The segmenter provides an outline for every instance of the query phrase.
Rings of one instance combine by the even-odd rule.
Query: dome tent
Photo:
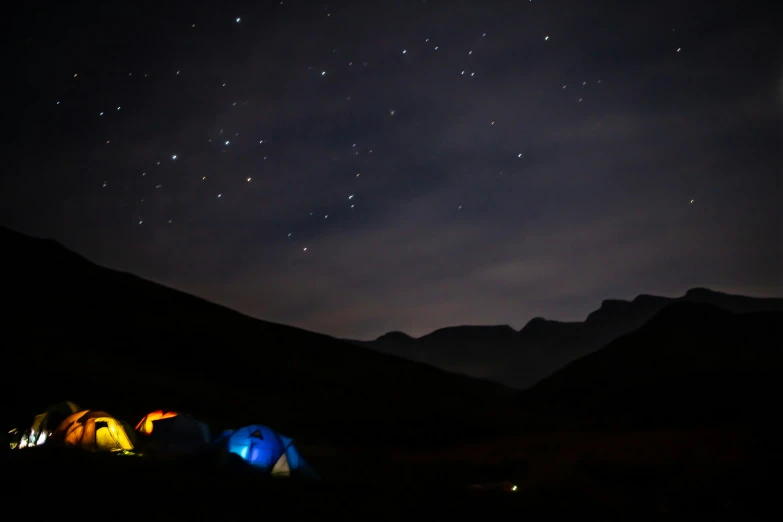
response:
[[[206,446],[210,440],[210,431],[208,426],[188,415],[158,410],[146,415],[137,425],[135,430],[144,437],[140,439],[145,449],[154,451],[173,452],[191,452]]]
[[[260,425],[251,425],[239,429],[226,431],[215,441],[215,445],[226,452],[238,455],[243,461],[252,466],[267,472],[272,476],[292,476],[297,475],[309,478],[319,478],[295,447],[292,439],[276,432],[268,427]]]
[[[65,418],[52,435],[52,439],[65,445],[78,447],[90,451],[129,451],[133,449],[134,445],[129,436],[129,431],[123,423],[107,413],[98,411],[85,410],[73,414]]]
[[[79,406],[70,401],[65,401],[51,405],[42,412],[35,416],[31,424],[21,435],[15,447],[20,448],[39,446],[44,444],[63,420],[70,415],[79,411]]]

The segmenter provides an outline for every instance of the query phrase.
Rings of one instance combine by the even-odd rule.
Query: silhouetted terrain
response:
[[[538,317],[531,320],[518,332],[508,326],[466,326],[443,328],[416,339],[401,332],[393,332],[383,335],[374,341],[351,341],[357,344],[390,354],[398,355],[446,369],[496,381],[518,389],[526,389],[579,357],[594,352],[611,341],[641,326],[667,305],[682,302],[691,302],[711,304],[725,310],[740,313],[765,310],[783,311],[783,298],[759,298],[725,294],[701,288],[693,288],[680,298],[640,295],[632,301],[616,300],[605,300],[599,309],[589,314],[584,322],[559,322]]]
[[[779,422],[779,398],[783,391],[783,312],[769,311],[735,314],[705,303],[679,302],[665,308],[640,328],[577,360],[520,394],[520,405],[533,415],[564,419],[573,428],[576,419],[599,425],[606,421],[633,428],[718,427],[729,425],[765,425]]]
[[[589,510],[601,504],[603,513],[630,516],[704,515],[710,511],[723,518],[731,513],[757,516],[775,508],[777,477],[783,464],[782,421],[779,404],[783,389],[783,312],[735,314],[704,303],[680,302],[666,307],[644,326],[575,361],[517,397],[524,428],[521,433],[480,443],[459,444],[410,458],[422,463],[438,463],[444,469],[465,469],[480,461],[484,469],[508,474],[529,496],[554,496],[566,503],[586,501]]]
[[[134,423],[149,411],[160,408],[187,411],[222,430],[260,421],[302,441],[342,445],[425,444],[445,438],[476,436],[498,428],[512,417],[498,414],[510,402],[511,392],[501,386],[373,351],[323,335],[255,319],[155,283],[95,265],[53,241],[33,238],[0,228],[0,244],[3,250],[3,298],[8,306],[3,319],[4,337],[8,342],[1,371],[3,382],[13,400],[3,401],[3,417],[27,415],[53,402],[68,399],[87,407],[104,410]]]
[[[219,429],[263,422],[291,436],[325,481],[314,484],[263,479],[240,469],[217,469],[199,461],[156,462],[137,457],[94,455],[47,446],[2,454],[4,489],[21,509],[43,493],[51,503],[82,496],[86,483],[70,479],[78,466],[79,476],[102,477],[89,483],[92,510],[114,510],[116,495],[126,491],[167,505],[146,515],[229,519],[244,518],[249,498],[273,519],[339,519],[484,518],[567,518],[636,519],[654,516],[741,515],[767,512],[776,500],[775,479],[783,461],[779,398],[783,393],[783,317],[779,299],[761,300],[694,289],[681,299],[641,296],[632,302],[607,301],[582,324],[533,319],[519,333],[508,327],[459,327],[439,330],[417,340],[394,331],[373,344],[450,347],[471,359],[478,339],[498,346],[535,347],[541,362],[536,371],[553,362],[547,351],[561,350],[574,360],[528,390],[520,392],[299,329],[257,320],[177,291],[93,264],[53,242],[0,229],[4,255],[3,290],[8,305],[3,324],[7,347],[0,373],[8,395],[0,412],[4,423],[23,422],[48,404],[69,398],[86,408],[105,410],[134,423],[153,408],[186,411]],[[513,495],[475,492],[470,483],[509,480],[519,487]],[[585,339],[592,343],[625,328],[629,331],[579,357]],[[138,517],[140,506],[114,512],[115,519]],[[160,499],[189,499],[184,504]]]

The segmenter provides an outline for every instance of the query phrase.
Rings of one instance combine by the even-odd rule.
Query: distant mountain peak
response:
[[[415,340],[412,336],[400,331],[392,331],[384,334],[380,336],[376,339],[376,342],[409,342]]]
[[[630,302],[626,300],[620,299],[606,299],[602,301],[600,308],[605,309],[614,309],[627,306]]]
[[[640,294],[635,298],[633,299],[632,303],[649,302],[655,302],[659,303],[671,301],[671,298],[665,297],[649,294]]]
[[[529,320],[522,328],[519,333],[524,335],[540,331],[541,329],[546,327],[546,325],[549,321],[543,317],[538,316]]]
[[[510,325],[463,325],[443,328],[434,331],[418,339],[421,340],[436,340],[440,341],[455,340],[472,340],[507,339],[515,337],[517,333]]]
[[[685,293],[686,297],[704,296],[728,295],[707,288],[701,287],[695,287],[690,289]]]
[[[588,314],[588,315],[584,323],[589,324],[597,322],[605,321],[628,309],[631,305],[630,301],[615,299],[607,299],[602,301],[600,308]]]
[[[539,316],[530,319],[523,329],[529,326],[534,325],[541,324],[547,322],[547,319],[543,317]]]
[[[552,339],[561,338],[564,336],[572,334],[582,327],[583,323],[579,322],[564,322],[546,319],[542,317],[535,317],[528,322],[518,333],[518,338],[523,342],[537,342],[548,338]]]

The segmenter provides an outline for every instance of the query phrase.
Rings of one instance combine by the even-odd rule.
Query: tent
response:
[[[238,455],[247,463],[262,470],[266,471],[273,476],[286,476],[299,475],[310,478],[319,478],[300,454],[290,438],[280,434],[268,427],[260,425],[253,425],[234,430],[225,431],[214,443],[229,453]]]
[[[79,411],[79,407],[74,403],[70,401],[66,401],[49,406],[44,412],[35,416],[30,426],[21,435],[15,447],[22,448],[43,445],[62,421],[68,416]]]
[[[67,445],[78,447],[90,451],[131,451],[134,446],[123,423],[105,412],[85,410],[71,415],[64,420],[52,434],[52,439]]]
[[[146,415],[138,424],[134,430],[145,437],[142,440],[146,449],[168,452],[190,452],[206,446],[210,440],[210,431],[207,425],[187,415],[157,410]]]

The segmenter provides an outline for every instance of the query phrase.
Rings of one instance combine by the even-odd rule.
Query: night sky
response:
[[[262,318],[342,337],[369,339],[393,329],[417,335],[455,324],[509,324],[518,328],[534,316],[580,321],[606,298],[632,298],[641,292],[676,296],[695,286],[762,296],[783,294],[781,116],[783,73],[777,16],[752,2],[491,1],[459,2],[420,1],[316,3],[285,0],[269,2],[212,2],[110,3],[61,2],[52,7],[14,5],[10,13],[5,80],[6,165],[0,186],[0,223],[26,233],[54,238],[96,262],[133,273]]]

